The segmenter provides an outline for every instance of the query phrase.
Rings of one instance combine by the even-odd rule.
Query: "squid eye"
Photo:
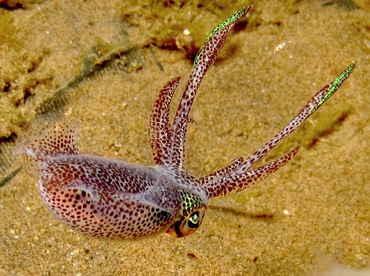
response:
[[[197,211],[193,213],[189,216],[188,221],[188,227],[192,229],[199,227],[200,220],[199,211]]]

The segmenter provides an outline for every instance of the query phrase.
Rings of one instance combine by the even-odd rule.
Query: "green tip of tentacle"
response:
[[[324,96],[321,101],[318,102],[316,107],[315,110],[317,109],[329,99],[339,88],[342,84],[349,76],[351,74],[355,67],[356,63],[354,60],[344,71],[340,73],[337,77],[332,83],[326,94]]]
[[[237,11],[231,16],[222,22],[209,34],[204,42],[204,44],[205,46],[209,40],[213,37],[214,37],[216,33],[234,23],[241,19],[244,16],[253,8],[253,5],[249,5]],[[204,46],[203,47],[198,53],[195,59],[194,65],[195,64],[196,64],[200,55],[202,52],[204,48]]]
[[[206,42],[216,34],[219,30],[223,29],[231,24],[232,24],[239,20],[250,11],[253,7],[253,5],[252,5],[245,7],[235,12],[234,13],[234,14],[219,24],[208,36],[205,41]]]

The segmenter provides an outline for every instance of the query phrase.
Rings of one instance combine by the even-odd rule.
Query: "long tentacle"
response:
[[[253,5],[251,5],[236,12],[230,17],[218,25],[210,34],[207,38],[202,49],[200,50],[195,59],[194,65],[184,92],[173,121],[171,133],[171,143],[170,148],[171,152],[170,161],[171,166],[177,169],[179,168],[183,168],[184,158],[184,149],[189,113],[197,91],[203,78],[207,71],[214,62],[222,47],[227,36],[236,22],[237,22],[252,9]]]
[[[209,175],[203,177],[199,179],[200,183],[208,192],[210,197],[214,197],[227,194],[235,189],[239,190],[247,188],[252,183],[254,183],[272,173],[282,166],[296,154],[294,153],[285,163],[278,166],[274,165],[272,166],[277,169],[267,171],[263,174],[258,173],[252,174],[255,170],[247,172],[250,167],[264,156],[299,126],[335,93],[352,72],[355,67],[355,62],[353,62],[341,73],[337,77],[334,81],[328,84],[321,89],[301,110],[292,120],[291,122],[275,135],[272,139],[251,155],[248,159],[244,161],[240,158],[235,162],[228,166]],[[244,178],[249,176],[250,180],[245,182],[243,187],[241,187],[240,182],[233,179],[237,179]],[[274,161],[267,165],[271,165]],[[294,150],[288,154],[294,152]]]

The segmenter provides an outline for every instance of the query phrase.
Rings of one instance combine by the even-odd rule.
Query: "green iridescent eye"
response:
[[[189,235],[195,231],[202,223],[205,214],[207,209],[207,205],[199,198],[197,199],[195,195],[185,197],[184,208],[172,225],[166,232],[170,236],[179,238]]]
[[[196,228],[199,227],[200,219],[199,211],[197,211],[193,213],[189,216],[188,223],[188,227],[194,229],[192,228]]]

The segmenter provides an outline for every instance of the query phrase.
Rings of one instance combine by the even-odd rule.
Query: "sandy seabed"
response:
[[[340,90],[315,114],[264,161],[280,156],[298,144],[302,147],[296,158],[278,172],[244,192],[212,200],[203,225],[192,235],[175,240],[164,235],[131,241],[97,239],[74,231],[54,218],[43,204],[36,188],[36,180],[23,171],[0,189],[0,275],[220,275],[326,275],[331,270],[337,272],[345,266],[359,269],[368,267],[370,260],[370,177],[369,166],[370,116],[368,87],[370,46],[370,2],[360,2],[289,1],[279,4],[277,0],[256,2],[249,18],[231,33],[217,62],[204,79],[191,113],[194,123],[189,125],[187,144],[187,167],[192,175],[201,176],[224,166],[237,157],[246,157],[281,129],[320,88],[332,80],[355,59],[357,63],[356,69]],[[22,9],[1,10],[1,16],[9,28],[2,27],[7,36],[0,39],[0,65],[3,90],[0,94],[1,137],[20,132],[27,121],[34,117],[38,106],[66,84],[71,85],[65,112],[80,122],[79,145],[81,150],[140,164],[153,165],[148,136],[148,122],[152,104],[162,86],[173,77],[182,76],[181,86],[174,100],[176,105],[193,63],[187,58],[217,24],[244,5],[240,0],[227,5],[221,1],[211,5],[184,2],[170,5],[122,3],[118,1],[51,1],[27,3]],[[122,56],[119,60],[73,85],[69,82],[77,77],[88,60],[97,60],[115,51]]]

